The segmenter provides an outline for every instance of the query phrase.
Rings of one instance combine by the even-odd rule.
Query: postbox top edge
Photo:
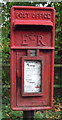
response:
[[[26,9],[34,9],[35,10],[37,9],[40,10],[38,9],[43,10],[41,9],[46,10],[51,10],[55,11],[56,10],[52,7],[42,7],[30,6],[13,6],[12,5],[11,10],[18,9],[23,9],[21,8]]]

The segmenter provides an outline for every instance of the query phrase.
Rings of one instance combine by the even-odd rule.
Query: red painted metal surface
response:
[[[10,67],[11,85],[11,108],[14,110],[34,110],[51,109],[53,106],[53,94],[54,74],[54,47],[55,29],[55,11],[53,8],[49,7],[35,7],[17,6],[13,6],[11,9],[11,52]],[[41,82],[41,89],[42,89],[40,93],[24,93],[24,61],[26,60],[38,60],[42,61],[42,68],[41,73],[42,77]],[[32,57],[30,52],[31,50],[35,50],[36,52],[37,53],[33,56]]]

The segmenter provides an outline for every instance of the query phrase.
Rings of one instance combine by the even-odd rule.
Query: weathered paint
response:
[[[13,6],[11,9],[11,48],[10,67],[11,85],[11,108],[14,110],[34,110],[51,109],[53,106],[53,93],[54,75],[54,47],[55,29],[55,11],[53,8],[49,7],[36,7],[18,6]],[[34,87],[33,86],[33,91],[32,93],[32,89],[29,88],[29,90],[26,86],[27,74],[28,74],[30,81],[31,88],[33,85]],[[31,67],[27,68],[26,63],[27,61],[30,62],[29,65],[32,65],[32,69]],[[38,62],[38,65],[40,66],[37,66],[36,62]],[[35,67],[33,69],[33,65],[34,63]],[[39,69],[41,71],[38,71],[38,67]],[[35,77],[34,79],[34,75],[35,73]],[[30,80],[30,76],[31,74],[31,78]],[[30,71],[29,72],[29,73],[26,72]],[[35,82],[33,83],[33,80]],[[26,87],[26,91],[25,88],[25,86]],[[33,71],[33,75],[32,73]],[[39,86],[38,84],[39,82]],[[28,86],[29,87],[29,83]]]

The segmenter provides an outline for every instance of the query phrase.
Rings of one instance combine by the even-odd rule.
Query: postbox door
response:
[[[26,106],[33,106],[34,103],[34,106],[40,106],[41,100],[42,102],[42,106],[46,105],[49,106],[51,105],[51,89],[52,91],[51,85],[52,79],[51,75],[52,71],[51,66],[52,68],[52,58],[51,56],[52,54],[50,50],[40,50],[39,49],[38,54],[40,57],[27,56],[27,52],[25,49],[24,52],[18,51],[17,50],[16,57],[17,68],[17,72],[16,76],[17,75],[16,79],[17,83],[17,89],[16,87],[17,93],[16,91],[17,97],[17,106],[25,106],[26,103]],[[25,63],[26,65],[27,60],[29,64],[29,65],[33,65],[32,60],[35,64],[35,62],[39,62],[39,65],[41,69],[40,68],[40,73],[35,75],[38,75],[38,76],[35,76],[34,81],[34,82],[35,83],[30,83],[33,82],[32,78],[29,76],[31,74],[32,76],[32,70],[31,73],[27,72],[30,74],[28,74],[28,78],[23,78],[26,77],[27,77],[24,72],[27,68],[23,68],[28,66],[24,66]],[[38,81],[35,81],[36,79],[35,78],[36,78],[38,79],[36,80],[41,80],[39,81],[41,82],[40,89],[36,88],[38,89],[33,89],[33,93],[32,91],[32,88],[28,88],[31,87],[35,87],[35,85],[33,86],[30,84],[34,84]],[[29,84],[24,83],[27,82],[23,80],[26,79],[24,80],[28,79],[29,80]],[[38,77],[39,75],[40,74],[41,74],[41,78],[40,79],[36,77]],[[28,68],[30,70],[34,69],[29,67]],[[37,100],[35,99],[39,99],[39,103]],[[30,61],[31,63],[31,64],[29,63]],[[26,86],[27,84],[28,86],[28,87]],[[35,74],[35,72],[33,73]],[[31,80],[29,79],[31,78]],[[39,87],[38,85],[37,87]]]

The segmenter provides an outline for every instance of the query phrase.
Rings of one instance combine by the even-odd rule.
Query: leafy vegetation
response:
[[[58,3],[54,4],[53,2],[53,5],[56,10],[56,33],[55,46],[55,63],[62,63],[62,2],[60,3]]]
[[[33,2],[35,3],[31,3],[27,2],[29,3],[21,2],[23,3],[19,2],[7,2],[6,4],[4,3],[1,4],[2,10],[1,8],[2,22],[2,26],[1,24],[2,32],[2,58],[3,70],[2,75],[3,79],[2,77],[3,87],[3,91],[2,95],[3,93],[2,102],[2,109],[3,113],[2,120],[23,120],[23,112],[21,111],[12,111],[10,107],[10,85],[9,78],[10,80],[9,69],[9,65],[7,65],[8,62],[9,64],[10,48],[10,9],[13,5],[30,6],[35,6],[35,5],[40,3]],[[50,6],[54,7],[56,10],[56,32],[55,47],[55,63],[62,63],[62,2],[58,2],[60,3],[51,3]],[[62,119],[62,96],[61,98],[59,97],[56,98],[55,96],[54,106],[53,110],[49,110],[35,111],[35,117],[34,115],[35,120],[48,119],[46,118],[50,119],[52,118],[53,119]],[[57,82],[59,79],[59,74],[56,73],[55,76]],[[6,63],[6,64],[5,66],[4,63]],[[62,78],[61,76],[60,80]],[[60,83],[62,83],[61,81]]]

